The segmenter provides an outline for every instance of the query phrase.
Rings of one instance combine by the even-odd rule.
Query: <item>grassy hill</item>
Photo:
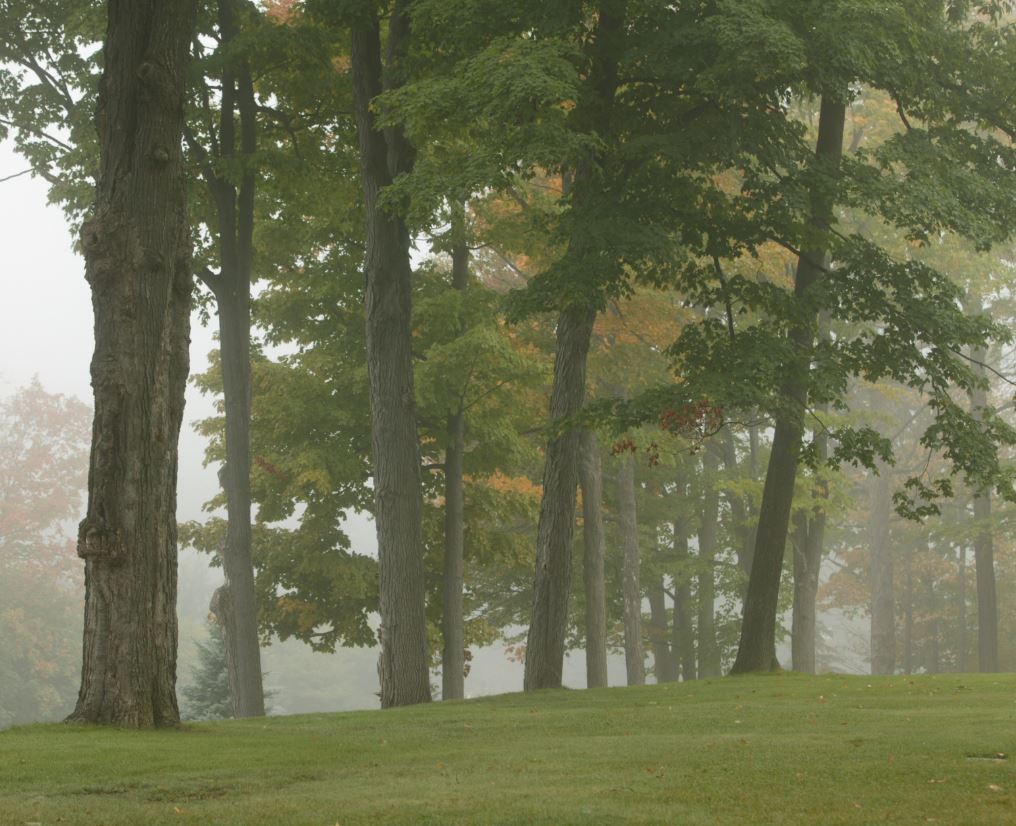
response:
[[[748,823],[829,824],[902,823],[1016,824],[1016,676],[863,677],[775,675],[636,688],[520,694],[407,709],[289,717],[195,725],[161,733],[89,729],[57,725],[19,728],[0,734],[0,824],[314,824],[318,826],[391,823],[661,823],[684,824]]]

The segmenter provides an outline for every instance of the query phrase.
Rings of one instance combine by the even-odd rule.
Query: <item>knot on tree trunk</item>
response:
[[[77,554],[81,559],[102,561],[111,564],[120,564],[126,559],[126,551],[124,543],[119,531],[110,527],[100,520],[95,518],[85,518],[79,525],[77,548]]]

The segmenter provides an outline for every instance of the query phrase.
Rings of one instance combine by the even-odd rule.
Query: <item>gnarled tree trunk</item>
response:
[[[190,42],[194,29],[194,1],[110,0],[97,119],[101,155],[94,214],[83,226],[81,241],[95,314],[95,351],[91,366],[95,406],[86,516],[79,528],[78,553],[85,561],[85,603],[82,684],[71,720],[141,728],[175,725],[179,719],[175,690],[177,645],[176,599],[177,583],[176,502],[177,450],[187,376],[191,285],[189,230],[186,217],[181,141]]]
[[[389,23],[387,71],[382,69],[379,21],[373,6],[358,19],[352,30],[351,61],[367,227],[365,266],[367,360],[372,431],[373,477],[378,548],[381,654],[379,664],[382,708],[430,701],[428,646],[426,628],[422,528],[422,499],[412,360],[410,235],[403,219],[381,203],[381,193],[397,175],[412,168],[413,151],[399,129],[378,130],[372,105],[382,90],[394,86],[393,66],[405,53],[409,35],[408,3],[398,0]]]

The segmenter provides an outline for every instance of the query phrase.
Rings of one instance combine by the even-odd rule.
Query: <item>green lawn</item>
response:
[[[1016,676],[864,677],[773,675],[629,689],[543,692],[394,710],[302,716],[187,726],[177,731],[141,732],[48,725],[0,732],[0,824],[290,824],[467,823],[665,823],[682,824],[763,823],[823,824],[910,823],[994,824],[1016,822]],[[989,759],[1000,752],[1011,759]]]

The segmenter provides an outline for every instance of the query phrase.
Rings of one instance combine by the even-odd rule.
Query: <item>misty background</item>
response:
[[[47,203],[47,183],[21,173],[27,167],[8,141],[0,146],[0,191],[0,221],[6,265],[4,298],[0,306],[0,401],[37,378],[46,392],[70,395],[92,406],[89,367],[93,346],[91,301],[82,259],[74,253],[68,225],[60,208]],[[377,649],[340,648],[333,654],[314,652],[300,640],[274,641],[262,651],[266,690],[271,693],[271,713],[282,714],[376,708],[378,703]],[[208,605],[213,592],[222,582],[221,571],[209,566],[210,556],[184,548],[179,555],[179,593],[180,645],[177,689],[190,683],[197,656],[196,641],[207,640]],[[178,494],[178,522],[206,519],[202,506],[218,491],[217,466],[203,466],[205,439],[193,431],[193,423],[214,414],[214,401],[189,383],[180,442]],[[501,643],[473,650],[472,668],[464,686],[468,697],[522,690],[523,666]],[[844,635],[838,644],[848,670],[865,670],[867,634],[863,623],[854,628],[843,617],[823,616],[826,627]],[[190,375],[208,370],[208,354],[216,347],[212,326],[203,326],[195,313],[191,322]],[[373,522],[367,516],[353,516],[345,526],[355,552],[377,555]],[[576,688],[585,686],[585,657],[581,650],[566,654],[564,683]],[[624,655],[616,652],[609,656],[608,675],[611,686],[626,684]],[[67,539],[75,537],[75,520],[66,526]]]

